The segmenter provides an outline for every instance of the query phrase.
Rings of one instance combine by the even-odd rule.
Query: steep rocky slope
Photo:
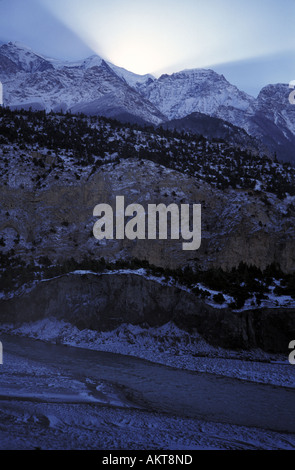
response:
[[[7,301],[0,298],[1,322],[20,324],[46,318],[55,318],[64,320],[83,329],[90,329],[102,331],[113,329],[123,323],[157,326],[172,321],[181,328],[191,332],[196,330],[211,344],[229,348],[245,349],[260,348],[266,351],[286,353],[290,338],[295,336],[295,322],[294,309],[264,309],[235,312],[229,309],[217,309],[207,305],[193,294],[174,287],[169,287],[141,276],[130,274],[96,275],[88,273],[82,274],[77,273],[59,277],[36,285],[23,294]]]
[[[71,257],[80,260],[86,255],[90,255],[97,259],[103,257],[110,260],[139,258],[159,266],[177,268],[193,262],[205,269],[214,266],[229,269],[243,262],[254,265],[262,269],[274,262],[278,262],[284,272],[293,272],[295,267],[294,213],[287,210],[292,199],[281,200],[270,194],[264,197],[241,190],[232,190],[220,191],[206,183],[148,161],[139,161],[135,159],[128,159],[118,164],[108,164],[101,167],[92,175],[85,168],[78,181],[67,164],[62,172],[54,171],[47,176],[47,187],[35,190],[31,181],[31,174],[27,173],[26,163],[18,163],[12,186],[2,186],[1,222],[0,227],[5,251],[13,249],[27,260],[47,255],[52,262],[60,262]],[[93,210],[96,205],[102,203],[110,204],[115,212],[115,199],[116,195],[125,196],[126,205],[137,202],[147,209],[148,204],[171,203],[202,204],[202,239],[201,248],[197,251],[183,251],[182,240],[108,240],[96,241],[91,230],[97,218],[93,217]],[[54,178],[59,173],[58,181]]]

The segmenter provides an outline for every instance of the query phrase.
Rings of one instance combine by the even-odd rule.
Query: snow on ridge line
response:
[[[225,301],[221,304],[217,303],[212,300],[204,299],[204,302],[212,307],[220,310],[228,307],[229,303],[235,301],[232,297],[219,291],[208,288],[201,283],[198,283],[190,288],[171,280],[167,281],[164,276],[159,277],[147,273],[146,269],[140,268],[135,270],[129,269],[120,269],[107,271],[98,273],[88,270],[76,270],[65,275],[79,275],[90,274],[95,276],[108,275],[125,275],[129,274],[141,276],[148,280],[156,282],[167,287],[174,287],[186,292],[191,293],[193,288],[197,288],[201,290],[209,292],[211,296],[221,293],[223,294]],[[284,296],[278,297],[273,294],[269,294],[269,298],[264,301],[262,301],[260,307],[273,308],[286,308],[295,307],[295,302],[288,296]],[[243,312],[243,311],[255,308],[255,306],[251,305],[249,300],[241,309],[234,309],[233,312]],[[56,278],[51,278],[53,279],[41,280],[44,281],[48,281]],[[284,305],[285,302],[289,302],[290,304]],[[280,301],[282,297],[283,301]],[[57,277],[62,277],[63,275]]]
[[[117,274],[121,275],[128,274],[132,274],[142,276],[149,280],[153,280],[164,284],[164,279],[162,276],[161,278],[147,274],[145,269],[141,268],[136,270],[128,269],[124,269],[112,270],[98,273],[90,270],[77,270],[55,276],[54,277],[37,280],[32,281],[29,285],[22,286],[21,288],[7,295],[0,291],[0,300],[10,299],[14,297],[25,293],[30,292],[39,284],[43,282],[49,282],[53,280],[58,279],[72,275],[81,275],[89,274],[95,276],[112,275]],[[183,289],[189,290],[182,286]],[[169,286],[169,284],[166,285]]]
[[[118,269],[101,272],[98,273],[90,270],[77,270],[49,278],[38,280],[33,281],[30,285],[26,286],[18,291],[16,291],[11,295],[6,296],[2,293],[0,293],[0,299],[6,299],[12,298],[19,294],[19,295],[30,292],[39,284],[42,282],[48,282],[53,280],[58,279],[72,275],[78,275],[80,276],[88,274],[95,276],[112,275],[126,275],[130,274],[139,276],[143,277],[147,280],[153,281],[164,286],[169,287],[174,287],[186,292],[192,293],[192,289],[185,286],[176,282],[170,279],[169,281],[165,280],[164,276],[159,277],[148,273],[144,268],[139,268],[135,270],[130,269]],[[233,299],[224,293],[225,301],[223,304],[217,304],[211,301],[205,300],[205,303],[214,307],[220,309],[228,307],[227,302],[231,302]],[[207,291],[212,295],[218,294],[220,292],[211,289],[204,286],[200,283],[199,283],[192,287],[197,287],[201,290]]]
[[[147,280],[156,282],[161,285],[167,287],[174,287],[186,292],[192,293],[192,289],[197,288],[202,291],[209,292],[212,298],[210,299],[203,299],[204,303],[212,307],[213,308],[221,310],[229,307],[229,304],[235,300],[229,295],[222,292],[211,289],[205,286],[201,283],[197,283],[190,288],[179,283],[172,279],[166,280],[165,276],[157,276],[147,273],[146,269],[140,268],[133,270],[127,268],[118,269],[110,270],[98,273],[90,270],[77,270],[49,278],[39,280],[35,280],[29,285],[22,286],[20,289],[6,295],[2,292],[0,292],[0,300],[7,300],[22,294],[30,292],[39,284],[42,282],[47,282],[64,277],[72,275],[78,275],[80,276],[88,274],[95,276],[112,275],[126,275],[130,274],[134,275],[141,276]],[[259,306],[261,308],[295,308],[295,300],[288,296],[275,296],[273,293],[269,294],[267,299],[263,300]],[[257,305],[250,304],[253,302],[253,296],[247,300],[241,309],[233,309],[233,312],[237,313],[257,308]],[[220,304],[214,301],[213,296],[221,293],[224,298],[224,302]]]

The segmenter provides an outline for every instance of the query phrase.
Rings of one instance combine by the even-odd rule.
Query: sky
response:
[[[94,53],[113,63],[139,74],[151,73],[157,77],[164,73],[171,73],[190,68],[210,68],[219,73],[223,73],[229,81],[245,91],[255,96],[265,84],[282,82],[288,83],[295,78],[295,33],[294,35],[295,0],[0,0],[0,41],[20,41],[42,55],[56,58],[72,60],[85,58]]]

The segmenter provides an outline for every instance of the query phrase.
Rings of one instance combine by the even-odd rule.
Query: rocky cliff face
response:
[[[61,262],[72,257],[80,261],[85,255],[94,259],[104,258],[110,261],[137,258],[162,267],[178,268],[192,263],[203,268],[218,267],[228,270],[242,262],[254,265],[262,269],[274,262],[278,262],[284,272],[293,272],[295,268],[294,212],[290,210],[288,200],[281,201],[274,194],[262,195],[254,191],[232,190],[220,191],[204,182],[145,160],[128,159],[118,164],[110,164],[102,166],[93,174],[89,174],[89,169],[81,172],[80,181],[66,167],[57,181],[52,173],[48,178],[46,188],[36,190],[32,183],[26,167],[18,166],[18,171],[10,185],[1,187],[2,199],[0,218],[0,228],[4,243],[3,251],[7,252],[13,247],[16,253],[29,262],[47,255],[52,262]],[[125,196],[125,206],[132,203],[139,203],[147,210],[147,204],[171,203],[182,204],[201,204],[202,212],[202,238],[200,250],[195,251],[184,251],[182,247],[183,239],[175,240],[95,240],[92,230],[97,218],[93,217],[93,209],[97,204],[107,203],[115,210],[116,196]],[[17,238],[17,244],[12,243]]]
[[[193,294],[174,287],[165,286],[158,282],[146,279],[142,276],[131,274],[103,274],[99,275],[85,274],[71,274],[39,283],[23,294],[8,300],[0,299],[1,322],[20,324],[44,318],[53,317],[70,322],[81,329],[87,328],[102,331],[112,329],[123,323],[157,326],[173,320],[178,326],[189,331],[197,330],[205,339],[214,345],[230,348],[261,348],[266,351],[286,353],[290,338],[295,336],[295,324],[294,309],[265,309],[234,312],[228,309],[215,309],[196,298]]]

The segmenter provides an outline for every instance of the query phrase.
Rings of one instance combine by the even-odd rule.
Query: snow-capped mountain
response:
[[[287,84],[266,85],[260,92],[257,98],[253,101],[245,112],[233,107],[222,106],[216,111],[216,116],[222,119],[232,123],[244,129],[249,135],[254,136],[264,143],[270,150],[273,154],[277,154],[278,158],[285,161],[291,161],[295,162],[295,106],[289,103],[289,98],[290,90]]]
[[[13,66],[14,71],[31,73],[42,72],[46,70],[52,70],[53,66],[46,59],[39,55],[35,53],[29,48],[17,42],[13,43],[4,44],[0,46],[0,65],[2,63],[1,72],[5,74],[5,71],[9,76],[10,70],[5,69],[3,66],[4,63],[8,63],[9,60]]]
[[[229,83],[224,77],[211,70],[196,69],[187,70],[169,75],[163,75],[158,79],[146,84],[140,88],[141,93],[159,109],[170,120],[179,120],[197,112],[221,119],[245,130],[249,135],[259,139],[262,143],[268,147],[272,154],[276,154],[280,159],[295,162],[295,107],[290,104],[288,99],[290,91],[287,84],[268,85],[262,89],[257,99],[241,91],[235,86]]]
[[[148,84],[145,88],[141,88],[143,95],[150,101],[165,115],[170,119],[178,119],[186,116],[194,112],[198,112],[210,115],[216,115],[220,106],[233,107],[245,111],[252,103],[255,99],[241,91],[236,87],[230,84],[224,77],[211,70],[196,69],[179,72],[169,75],[162,75],[159,79]]]
[[[4,103],[12,107],[21,107],[47,110],[81,112],[88,114],[97,114],[142,123],[147,122],[157,125],[166,119],[156,108],[133,88],[127,82],[134,84],[138,82],[143,83],[151,77],[131,77],[132,73],[124,73],[120,68],[116,74],[116,67],[111,68],[109,64],[98,56],[91,56],[85,60],[73,63],[44,58],[18,43],[9,43],[0,47],[0,78],[4,86]]]
[[[138,91],[140,91],[142,87],[144,87],[156,80],[151,74],[140,75],[129,71],[121,67],[119,67],[109,62],[107,62],[107,63],[114,72],[129,85],[134,88]]]
[[[169,75],[163,75],[158,79],[150,75],[138,75],[117,66],[95,55],[81,61],[69,62],[44,57],[19,43],[11,43],[0,45],[0,78],[4,86],[4,104],[14,108],[19,107],[60,111],[100,115],[125,121],[158,125],[170,120],[177,121],[178,130],[181,126],[180,120],[195,113],[201,113],[211,117],[218,118],[242,129],[251,136],[260,140],[263,146],[268,148],[269,152],[282,160],[295,162],[295,107],[290,104],[288,99],[290,90],[286,84],[269,85],[263,88],[257,98],[248,95],[227,81],[225,77],[211,70],[197,69],[187,70]]]

